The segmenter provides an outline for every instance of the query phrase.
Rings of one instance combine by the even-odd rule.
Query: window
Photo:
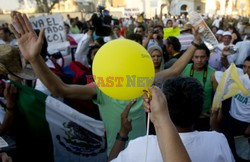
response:
[[[187,5],[182,5],[181,7],[181,11],[187,11],[188,7]]]
[[[201,6],[197,6],[196,10],[199,11],[201,11]]]

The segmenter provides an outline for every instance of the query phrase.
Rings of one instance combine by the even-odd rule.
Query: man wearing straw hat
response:
[[[191,24],[185,24],[183,28],[181,28],[180,32],[181,34],[176,38],[178,38],[181,45],[181,51],[187,50],[188,48],[191,44],[191,43],[194,39],[194,37],[192,33],[192,28],[193,28]]]
[[[0,73],[3,74],[8,74],[11,80],[15,79],[13,80],[19,79],[32,80],[36,79],[35,75],[32,69],[26,65],[24,65],[24,62],[20,56],[20,52],[19,49],[9,45],[0,45]]]

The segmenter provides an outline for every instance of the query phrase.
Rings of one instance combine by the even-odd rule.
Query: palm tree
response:
[[[41,12],[50,13],[53,7],[58,3],[59,3],[60,0],[36,0],[37,8],[37,12]],[[52,3],[49,3],[50,2]]]

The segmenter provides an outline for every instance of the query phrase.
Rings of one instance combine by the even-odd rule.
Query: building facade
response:
[[[250,16],[250,0],[207,0],[206,9],[206,13],[210,14],[211,15],[236,15],[247,16],[245,17]]]
[[[172,15],[178,15],[185,14],[190,11],[196,11],[202,13],[206,12],[205,11],[205,1],[203,0],[107,0],[106,2],[106,6],[110,11],[123,12],[124,8],[128,8],[137,9],[141,12],[144,12],[147,18],[151,18],[160,13],[160,8],[161,4],[169,4],[169,7],[167,7],[163,9],[163,13],[169,13]]]
[[[179,15],[186,14],[191,11],[196,11],[200,13],[204,13],[205,11],[205,5],[206,5],[205,1],[197,0],[174,0],[171,2],[170,9],[170,13],[173,15]]]

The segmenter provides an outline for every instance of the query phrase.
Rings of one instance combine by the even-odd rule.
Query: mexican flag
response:
[[[107,156],[103,122],[96,120],[78,112],[60,101],[39,91],[33,89],[16,83],[14,83],[18,90],[18,100],[17,131],[17,160],[34,161],[40,161],[71,162],[97,162],[106,161]]]

